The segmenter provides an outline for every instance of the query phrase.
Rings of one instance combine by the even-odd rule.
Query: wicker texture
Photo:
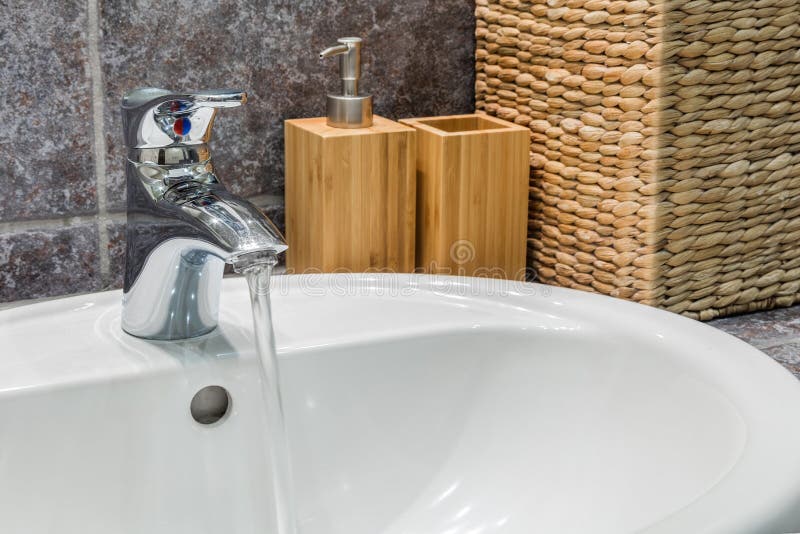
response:
[[[799,0],[717,1],[595,0],[477,1],[477,109],[530,127],[532,133],[529,259],[543,282],[622,297],[704,320],[727,314],[793,304],[800,299],[800,4]]]

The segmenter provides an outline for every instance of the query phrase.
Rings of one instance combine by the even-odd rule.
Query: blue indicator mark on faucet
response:
[[[181,117],[176,120],[173,125],[173,130],[177,135],[184,136],[190,132],[191,128],[191,121],[185,117]]]

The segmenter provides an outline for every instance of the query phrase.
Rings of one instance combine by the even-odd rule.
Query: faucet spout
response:
[[[193,181],[179,183],[167,191],[161,202],[161,207],[169,211],[176,221],[183,221],[199,234],[197,238],[207,243],[215,249],[218,257],[227,263],[232,263],[235,258],[248,253],[269,251],[277,255],[289,248],[280,232],[266,215],[250,202],[232,194],[219,183],[200,183]]]
[[[271,268],[273,268],[278,262],[277,254],[273,251],[269,250],[268,251],[258,252],[252,252],[243,254],[235,258],[232,262],[234,271],[239,274],[245,274],[256,268],[259,268],[265,265]]]

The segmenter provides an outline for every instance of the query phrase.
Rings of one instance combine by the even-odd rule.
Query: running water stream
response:
[[[270,300],[270,280],[273,268],[277,261],[275,253],[269,253],[251,261],[237,262],[236,271],[244,275],[249,286],[252,308],[255,341],[260,364],[260,375],[262,395],[267,419],[265,442],[268,448],[268,462],[273,474],[272,484],[275,501],[276,525],[276,534],[296,534],[296,524],[291,486],[291,475],[288,442],[281,399],[278,362],[272,322]]]

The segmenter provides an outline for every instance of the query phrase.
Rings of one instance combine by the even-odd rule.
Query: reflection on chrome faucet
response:
[[[283,237],[271,221],[254,205],[228,192],[215,175],[208,143],[215,114],[218,108],[238,106],[246,102],[246,93],[239,91],[209,91],[197,93],[175,93],[162,89],[142,88],[126,93],[122,105],[123,127],[127,155],[126,170],[127,192],[127,250],[124,289],[122,325],[126,332],[143,338],[171,340],[194,337],[213,330],[217,323],[220,284],[225,263],[232,263],[243,254],[268,251],[279,253],[287,248]]]

